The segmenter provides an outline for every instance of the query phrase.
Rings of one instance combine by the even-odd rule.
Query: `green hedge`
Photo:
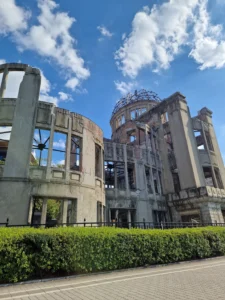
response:
[[[0,228],[0,282],[15,282],[35,278],[40,278],[60,275],[77,274],[100,271],[111,270],[166,263],[217,256],[225,254],[225,229],[217,227],[212,227],[189,229],[157,230],[153,230],[102,228],[70,228],[35,229],[31,228]]]

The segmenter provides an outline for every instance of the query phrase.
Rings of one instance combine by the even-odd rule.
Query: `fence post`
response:
[[[163,231],[163,222],[161,220],[161,228]]]
[[[84,227],[86,227],[86,223],[85,222],[86,222],[86,218],[84,218],[84,223]]]
[[[118,227],[118,221],[116,217],[115,220],[115,227]]]
[[[143,218],[144,229],[146,229],[146,227],[145,218]]]
[[[7,218],[6,223],[6,227],[8,227],[9,223],[9,218]]]

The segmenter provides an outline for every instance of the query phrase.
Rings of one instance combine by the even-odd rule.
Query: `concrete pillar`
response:
[[[110,222],[112,222],[111,215],[111,209],[109,207],[108,211],[109,215],[108,213],[109,221]]]
[[[126,144],[123,145],[124,161],[124,166],[125,178],[126,194],[127,198],[129,195],[129,184],[128,177],[128,173],[127,166],[128,168],[127,159],[127,149]]]
[[[67,214],[68,204],[68,200],[66,199],[64,199],[62,205],[62,223],[65,224],[67,223]],[[65,225],[64,225],[62,226],[67,226]]]
[[[115,213],[115,218],[117,222],[119,221],[118,218],[119,212],[118,208]]]
[[[66,180],[70,180],[70,166],[71,156],[70,158],[71,154],[71,140],[72,136],[71,132],[72,128],[72,119],[73,118],[69,117],[68,122],[69,122],[68,127],[67,141],[66,148],[66,153],[65,164],[66,176]]]
[[[209,135],[211,139],[214,151],[213,151],[215,155],[213,157],[217,162],[218,169],[219,169],[224,188],[225,190],[225,170],[222,156],[220,150],[218,142],[215,131],[212,120],[212,111],[211,111],[205,107],[206,108],[201,109],[201,110],[199,113],[200,117],[209,125]],[[211,152],[210,155],[211,157]]]
[[[5,68],[3,73],[0,89],[0,99],[3,98],[4,98],[4,93],[6,89],[7,80],[8,74],[9,72],[7,68]]]
[[[47,210],[47,200],[49,199],[45,198],[44,197],[42,205],[41,220],[41,224],[46,224]]]
[[[52,107],[51,118],[51,124],[50,135],[48,151],[47,164],[46,179],[51,179],[51,169],[52,157],[52,153],[54,137],[54,133],[55,119],[55,106]]]
[[[204,126],[202,120],[201,123],[202,133],[203,135],[204,143],[206,147],[206,151],[207,151],[211,166],[213,181],[215,183],[215,187],[217,188],[219,187],[218,184],[214,168],[211,157],[211,154],[209,148],[208,142],[207,140],[205,131]]]
[[[29,209],[28,220],[28,224],[31,224],[32,222],[33,211],[34,205],[34,201],[33,197],[31,197]]]
[[[22,81],[20,85],[18,99],[16,100],[16,104],[13,121],[11,134],[10,141],[8,148],[6,160],[4,168],[3,177],[28,178],[30,160],[32,149],[34,131],[36,123],[36,119],[39,95],[40,85],[41,82],[40,71],[31,67],[27,67],[25,74]]]
[[[131,211],[129,210],[128,209],[127,213],[128,227],[131,228]]]
[[[174,187],[172,175],[168,159],[168,150],[165,139],[164,138],[164,131],[162,121],[160,117],[159,118],[160,126],[158,132],[159,149],[160,155],[162,162],[163,167],[162,170],[161,174],[162,182],[162,186],[163,194],[174,193]]]
[[[179,177],[180,181],[181,189],[185,189],[205,186],[205,181],[203,172],[202,167],[199,160],[198,150],[196,146],[196,141],[193,130],[192,121],[187,103],[184,96],[179,93],[175,93],[170,97],[166,100],[168,104],[168,111],[169,123],[174,149],[178,170]]]

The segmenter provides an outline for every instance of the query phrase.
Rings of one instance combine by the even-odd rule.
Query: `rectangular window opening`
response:
[[[51,166],[54,167],[58,168],[65,169],[66,150],[67,140],[67,134],[56,132],[54,132],[54,136],[52,154],[52,159]]]
[[[173,172],[172,175],[174,186],[175,193],[179,194],[179,193],[181,190],[179,177],[178,173]]]
[[[159,194],[159,188],[158,184],[157,171],[156,169],[153,169],[153,179],[155,191],[156,194]]]
[[[124,163],[116,162],[118,163],[115,163],[116,176],[117,184],[117,188],[121,190],[124,190],[126,188],[125,181],[125,167]]]
[[[114,188],[115,186],[115,169],[114,162],[106,161],[104,162],[105,178],[105,188]]]
[[[129,188],[132,190],[136,189],[135,171],[135,165],[133,163],[129,163],[127,164],[128,180],[129,184]]]
[[[8,76],[6,82],[6,88],[4,94],[4,98],[18,98],[19,88],[24,76],[25,72],[21,71],[9,71]]]
[[[153,194],[153,192],[151,180],[150,168],[145,166],[145,170],[146,180],[147,185],[148,193]]]
[[[36,128],[34,132],[31,157],[30,161],[30,165],[35,166],[47,166],[47,162],[49,147],[50,132],[49,130],[45,130],[38,128]]]
[[[9,145],[11,133],[12,127],[6,126],[0,126],[0,165],[6,164],[5,163],[7,155],[8,145]]]
[[[216,187],[215,183],[213,178],[212,169],[211,167],[203,167],[203,171],[206,183],[207,186]]]
[[[72,135],[71,140],[71,145],[70,162],[70,169],[73,170],[81,171],[81,160],[82,154],[81,156],[82,142],[82,138],[78,136]]]

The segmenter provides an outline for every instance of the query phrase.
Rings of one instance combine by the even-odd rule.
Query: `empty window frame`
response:
[[[118,127],[124,124],[125,122],[125,117],[126,116],[122,115],[118,117],[117,122],[118,125],[116,126]]]
[[[67,135],[63,133],[55,132],[54,135],[53,145],[52,158],[52,166],[55,166],[59,168],[65,168],[66,151],[67,139]]]
[[[205,149],[204,140],[203,136],[201,131],[194,131],[194,134],[196,139],[197,147],[199,150],[203,150]]]
[[[39,166],[47,166],[47,162],[49,146],[50,132],[49,130],[45,130],[38,128],[36,128],[34,132],[33,142],[32,149],[30,164],[30,165]]]
[[[213,176],[211,167],[205,167],[204,165],[203,170],[203,171],[206,183],[207,186],[216,187],[216,184],[215,184]]]
[[[128,180],[130,190],[132,190],[136,189],[135,171],[135,167],[134,163],[129,163],[127,164]]]
[[[153,173],[153,180],[155,192],[157,194],[159,194],[158,177],[157,174],[157,170],[156,169],[152,169]]]
[[[72,224],[77,222],[77,199],[70,199],[72,200],[68,200],[67,213],[67,224]]]
[[[70,169],[73,170],[81,171],[81,162],[82,154],[81,156],[82,146],[82,138],[78,136],[72,135],[71,140],[71,145],[70,162]]]
[[[150,168],[146,166],[145,167],[145,172],[147,187],[148,193],[153,194],[153,192],[151,180]]]
[[[105,188],[114,188],[115,186],[115,171],[114,162],[106,161],[104,163],[105,179]]]
[[[101,179],[102,175],[102,159],[101,150],[101,146],[97,144],[95,144],[95,175],[96,177],[100,177]]]
[[[10,139],[12,127],[6,126],[0,126],[0,164],[5,164],[5,162],[7,154],[8,147]]]
[[[115,165],[115,171],[117,183],[117,188],[121,190],[124,190],[126,188],[125,181],[125,167],[124,163],[120,162],[116,162]]]
[[[179,177],[178,173],[174,173],[176,172],[172,173],[173,182],[174,186],[175,193],[179,194],[179,193],[181,190]]]
[[[67,139],[67,135],[63,133],[55,132],[54,131],[54,136],[52,154],[52,162],[50,166],[64,169],[65,167],[66,151]]]
[[[23,79],[25,72],[21,71],[9,71],[6,81],[6,88],[4,92],[4,98],[18,98],[19,90],[20,85]]]
[[[134,110],[131,111],[130,114],[132,120],[136,119],[138,117],[147,111],[148,110],[144,107],[145,108],[138,108]]]

